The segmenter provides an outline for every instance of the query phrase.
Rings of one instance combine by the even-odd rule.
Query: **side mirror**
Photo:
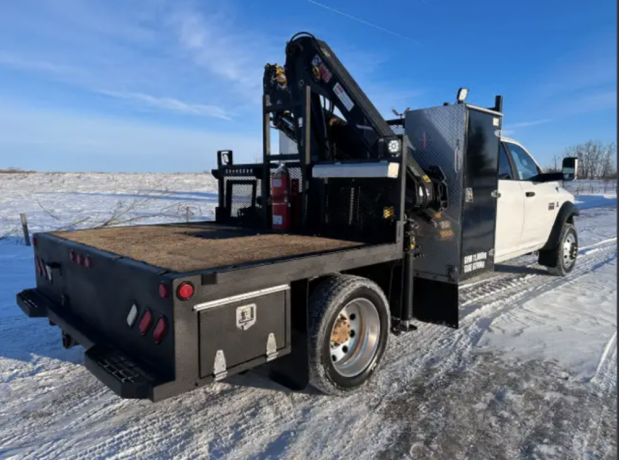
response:
[[[578,165],[578,158],[574,157],[567,157],[563,159],[562,166],[563,181],[571,181],[577,179]]]

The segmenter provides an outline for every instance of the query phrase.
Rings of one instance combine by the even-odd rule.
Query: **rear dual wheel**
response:
[[[310,315],[310,383],[320,391],[333,395],[344,395],[356,391],[369,381],[375,373],[387,346],[390,321],[389,305],[380,287],[368,279],[349,275],[335,275],[322,280],[312,292],[309,303]]]

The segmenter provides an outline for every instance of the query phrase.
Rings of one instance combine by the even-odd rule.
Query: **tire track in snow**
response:
[[[437,369],[436,378],[453,368],[456,363],[464,358],[469,350],[477,344],[486,330],[495,319],[531,299],[589,273],[598,267],[616,258],[616,248],[612,245],[595,252],[582,255],[572,273],[564,277],[555,277],[543,272],[527,275],[518,274],[496,280],[490,279],[483,298],[491,297],[491,301],[477,304],[478,298],[467,299],[466,293],[461,296],[461,302],[467,304],[461,313],[460,328],[456,331],[438,325],[428,324],[420,324],[418,332],[400,337],[396,346],[398,351],[383,368],[389,373],[397,373],[402,361],[406,356],[418,354],[422,357],[412,363],[413,374],[407,369],[403,378],[412,378],[421,370],[435,361],[441,367]],[[401,340],[410,336],[411,340]]]
[[[455,333],[435,334],[435,327],[428,328],[430,335],[419,337],[419,345],[403,351],[401,355],[419,353],[422,357],[418,359],[413,372],[400,372],[395,378],[404,381],[409,381],[417,377],[421,371],[432,368],[430,375],[424,381],[424,385],[440,388],[444,379],[453,371],[464,368],[470,368],[473,357],[472,351],[492,322],[497,318],[538,296],[589,274],[606,264],[616,259],[616,247],[607,244],[598,250],[588,252],[580,259],[580,263],[571,274],[563,278],[547,275],[515,276],[516,280],[492,280],[494,294],[491,302],[485,302],[469,313],[460,321],[461,328]],[[616,367],[616,350],[611,340],[607,345],[606,359],[602,360],[602,364],[598,373],[599,386],[609,391],[616,385],[615,371]],[[607,419],[607,407],[598,415],[589,444],[595,447],[600,439],[599,435],[603,421]],[[560,399],[554,398],[536,416],[538,422],[554,408]],[[537,426],[537,421],[529,424],[529,432]],[[394,367],[400,366],[404,358],[393,363]],[[593,448],[592,452],[600,452],[598,448]],[[397,368],[392,368],[394,373],[398,373]],[[531,433],[524,432],[524,438]],[[438,364],[438,368],[433,368],[434,363]],[[431,356],[423,356],[422,351]],[[397,399],[397,394],[391,399]],[[423,409],[423,402],[419,409]]]
[[[257,445],[263,445],[266,449],[273,440],[273,436],[277,439],[284,433],[292,433],[301,431],[308,426],[308,420],[315,421],[324,419],[326,423],[332,415],[334,409],[329,405],[323,406],[323,397],[300,395],[299,399],[304,408],[300,417],[287,417],[283,414],[290,410],[282,407],[277,416],[268,420],[277,427],[260,427],[250,421],[237,423],[232,431],[225,431],[210,441],[210,448],[208,452],[223,456],[234,447],[234,452],[242,457],[255,455]],[[351,423],[342,423],[349,428],[358,424],[367,425],[367,417],[352,421],[356,412],[354,408],[360,403],[356,396],[342,400],[338,400],[338,410],[342,413],[350,413],[351,417],[343,416]],[[255,398],[252,392],[242,388],[237,388],[230,397],[251,401]],[[453,342],[452,332],[441,326],[434,326],[434,330],[441,334],[449,335],[448,341]],[[383,376],[381,372],[378,377],[379,386],[390,385],[391,378],[389,375]],[[352,435],[343,446],[351,448],[357,439]],[[416,342],[419,337],[416,333],[405,337],[410,341]],[[263,405],[256,415],[260,418],[265,415]],[[544,282],[558,279],[544,274]],[[321,446],[329,445],[329,439],[320,439]],[[504,290],[504,284],[508,280],[503,280],[498,288]],[[113,442],[105,447],[110,450],[117,443]],[[244,407],[243,401],[238,401],[237,407]],[[517,283],[511,288],[520,289],[521,285]],[[212,414],[225,419],[225,414]],[[377,408],[380,404],[373,403],[369,406]],[[87,451],[85,456],[92,455],[94,451]],[[149,417],[141,422],[149,424]],[[307,443],[301,442],[304,448],[308,447]],[[402,354],[401,358],[410,355]],[[520,274],[515,278],[523,278]],[[583,262],[589,258],[585,257]]]
[[[497,317],[528,300],[521,295],[516,297],[517,305],[512,305],[513,294],[525,288],[531,298],[587,273],[616,256],[605,240],[585,249],[574,272],[564,279],[542,274],[507,274],[485,280],[477,286],[485,286],[490,294],[481,299],[474,299],[476,290],[461,292],[461,299],[468,303],[462,319],[462,330],[455,332],[442,326],[421,324],[419,332],[393,339],[391,355],[368,392],[331,402],[330,398],[313,394],[293,394],[234,385],[246,381],[244,376],[233,378],[232,384],[218,384],[155,405],[118,399],[82,372],[74,372],[62,377],[60,387],[53,381],[63,369],[57,369],[46,378],[44,394],[55,393],[57,398],[49,401],[56,413],[36,420],[26,431],[37,434],[21,452],[33,458],[84,458],[125,457],[146,458],[166,452],[183,454],[187,458],[222,457],[238,458],[276,456],[282,451],[278,441],[288,445],[302,457],[309,451],[319,457],[321,452],[346,450],[367,455],[375,446],[368,446],[366,436],[370,427],[382,430],[380,417],[367,417],[383,405],[383,400],[370,392],[375,390],[388,398],[409,375],[401,370],[403,360],[409,360],[412,368],[423,368],[434,361],[442,363],[430,381],[430,385],[468,356],[475,326],[488,315]],[[607,355],[600,368],[599,379],[609,374],[603,369],[616,367],[616,355]],[[24,425],[7,429],[17,439],[24,434]],[[28,399],[41,407],[41,393],[28,394]],[[333,424],[335,418],[339,426],[325,432],[319,427]],[[271,389],[276,386],[253,377],[250,384],[263,383]],[[450,361],[439,355],[450,353],[456,355]],[[396,366],[394,373],[388,366],[390,362]],[[34,441],[41,446],[32,451]],[[67,396],[76,397],[79,402],[71,401]],[[294,432],[304,438],[300,442]],[[200,440],[196,447],[195,436]]]
[[[587,402],[588,403],[595,398],[602,400],[616,387],[617,383],[616,368],[617,370],[617,333],[616,331],[607,343],[601,356],[595,373],[589,382],[591,387],[588,395]],[[600,440],[600,433],[603,421],[605,420],[608,409],[607,405],[602,405],[602,410],[596,414],[596,418],[588,423],[588,428],[582,437],[582,458],[587,460],[593,458],[592,453]]]
[[[470,289],[476,286],[484,285],[492,281],[497,281],[506,278],[513,278],[515,274],[508,273],[496,275],[483,279],[470,281],[459,286],[461,292],[465,292]],[[528,268],[539,267],[537,262],[530,263],[523,265],[537,256],[531,255],[526,255],[518,258],[507,261],[509,266],[518,267],[520,266]],[[578,252],[579,256],[585,255],[591,252],[590,250],[599,246],[606,246],[610,243],[617,241],[617,237],[612,237],[592,244],[580,247]],[[502,263],[496,265],[506,265]]]
[[[493,276],[489,278],[477,281],[473,281],[460,286],[460,293],[468,293],[471,288],[476,287],[475,291],[482,289],[484,293],[474,300],[479,300],[487,295],[497,293],[492,287],[496,282],[503,280],[515,280],[529,276],[538,270],[540,272],[535,274],[547,274],[546,268],[541,266],[536,262],[525,264],[530,261],[533,256],[524,256],[510,261],[507,266],[522,270],[530,269],[530,273],[507,273]],[[578,253],[580,257],[589,255],[593,252],[601,250],[600,246],[610,247],[609,243],[616,242],[618,238],[614,237],[579,248]],[[491,288],[489,292],[485,292],[488,284]],[[468,299],[465,301],[469,302],[472,300]]]
[[[608,380],[608,372],[609,368],[608,363],[612,363],[613,357],[616,361],[617,332],[615,332],[609,341],[608,341],[597,367],[594,375],[591,380],[591,383],[599,385],[607,380]]]

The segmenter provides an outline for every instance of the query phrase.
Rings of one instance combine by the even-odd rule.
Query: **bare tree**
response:
[[[616,179],[617,175],[616,160],[616,144],[613,142],[607,144],[602,154],[599,175],[601,179],[607,180],[612,179]]]
[[[562,168],[562,160],[564,157],[564,155],[558,153],[554,153],[549,164],[544,170],[547,173],[554,173],[561,172]]]
[[[579,158],[579,177],[582,179],[596,179],[616,176],[616,144],[613,142],[607,143],[597,140],[590,140],[583,143],[566,148],[565,152],[565,156],[573,156]]]

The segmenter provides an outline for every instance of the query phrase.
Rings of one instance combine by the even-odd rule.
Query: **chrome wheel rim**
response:
[[[362,373],[370,364],[378,351],[380,335],[380,318],[377,309],[372,302],[364,298],[359,298],[351,301],[341,309],[331,330],[330,351],[330,357],[336,371],[344,377],[353,377]]]
[[[563,245],[563,259],[564,267],[568,268],[572,266],[576,259],[578,250],[575,236],[571,233],[566,236]]]

